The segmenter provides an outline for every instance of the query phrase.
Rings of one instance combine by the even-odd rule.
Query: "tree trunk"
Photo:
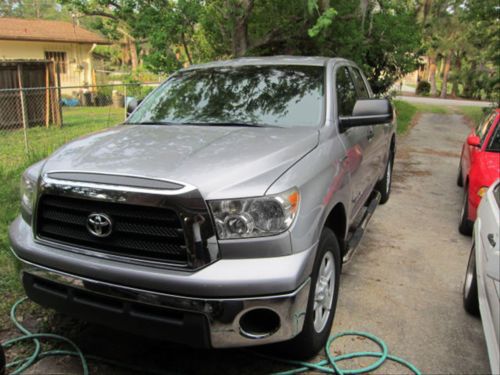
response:
[[[136,71],[138,67],[138,57],[136,45],[135,40],[132,38],[127,38],[128,45],[129,47],[131,64],[132,66],[132,71]]]
[[[186,54],[188,60],[190,65],[193,65],[192,57],[191,57],[190,53],[184,33],[181,33],[181,38],[185,54]]]
[[[121,49],[121,53],[122,57],[121,59],[122,61],[122,65],[129,65],[130,61],[130,49],[128,43],[126,39],[125,39],[120,43]]]
[[[235,57],[239,57],[244,56],[248,49],[249,44],[248,39],[248,21],[250,16],[253,9],[254,0],[240,0],[238,8],[235,13],[237,14],[233,31],[232,39],[232,52]]]
[[[33,6],[34,4],[35,12],[35,16],[38,20],[39,19],[41,18],[40,9],[40,5],[38,0],[35,0]]]
[[[238,57],[244,56],[248,48],[248,36],[247,23],[244,17],[238,17],[234,28],[233,35],[233,56]]]
[[[477,66],[476,61],[472,60],[471,66],[467,73],[465,78],[462,96],[466,98],[470,98],[472,97],[473,87],[473,78],[476,73],[476,70]]]
[[[447,54],[446,60],[444,66],[443,73],[443,77],[440,97],[442,98],[446,98],[447,94],[447,88],[448,78],[451,66],[451,61],[453,52],[451,51]]]
[[[430,95],[432,96],[436,96],[437,94],[436,79],[436,72],[437,68],[436,61],[436,57],[434,56],[429,56],[429,76],[428,80],[431,86]]]
[[[455,64],[455,71],[451,95],[455,97],[458,96],[459,92],[459,74],[461,70],[461,60],[460,53],[457,53]]]
[[[368,10],[369,0],[360,0],[360,4],[359,5],[361,13],[361,25],[362,33],[364,33],[365,26],[365,22]]]

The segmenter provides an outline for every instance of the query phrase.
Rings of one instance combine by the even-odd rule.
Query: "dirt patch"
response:
[[[471,130],[476,128],[476,124],[472,119],[465,115],[462,115],[462,120]]]
[[[418,150],[414,150],[413,152],[426,155],[431,155],[445,157],[457,158],[461,157],[459,152],[455,152],[439,150],[427,148],[423,148],[425,149]]]
[[[413,170],[407,170],[405,171],[401,171],[396,175],[394,175],[393,179],[393,183],[396,184],[394,187],[398,188],[397,184],[403,184],[411,177],[423,177],[430,176],[433,174],[429,171]]]
[[[399,160],[407,160],[411,158],[411,152],[412,150],[408,148],[398,148],[396,152],[396,159]]]
[[[408,134],[410,130],[418,124],[421,118],[422,114],[421,112],[417,112],[413,117],[408,127],[408,129],[406,133],[404,134]]]

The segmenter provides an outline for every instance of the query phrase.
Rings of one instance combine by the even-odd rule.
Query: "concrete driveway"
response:
[[[344,267],[339,301],[332,334],[347,330],[360,330],[372,333],[385,340],[391,353],[409,360],[425,373],[436,374],[484,374],[490,371],[480,320],[468,315],[462,307],[461,288],[472,239],[459,235],[457,225],[462,192],[456,185],[456,175],[461,144],[469,130],[460,115],[444,115],[424,114],[408,136],[399,140],[395,166],[393,191],[389,202],[376,211],[361,245],[351,263]],[[76,340],[85,352],[133,364],[142,372],[155,368],[170,373],[246,374],[265,373],[290,368],[284,365],[262,359],[242,350],[197,350],[132,336],[97,326],[63,322],[53,325],[62,333]],[[29,372],[36,373],[80,373],[78,361],[72,358],[48,358],[40,362]],[[336,353],[358,350],[376,350],[367,340],[344,338],[332,349]],[[91,367],[93,373],[129,374],[131,372],[95,363]],[[408,371],[398,365],[389,364],[379,369],[376,373],[404,373]]]
[[[344,268],[340,295],[334,331],[353,330],[365,330],[383,338],[393,353],[411,361],[425,373],[440,374],[484,374],[490,371],[480,319],[469,316],[462,307],[462,285],[472,240],[459,234],[457,228],[463,190],[456,185],[457,170],[462,144],[469,130],[459,115],[444,115],[424,114],[408,136],[399,141],[395,165],[393,191],[388,203],[378,208],[368,228],[368,232],[352,262]],[[391,366],[391,370],[398,372],[401,367]]]

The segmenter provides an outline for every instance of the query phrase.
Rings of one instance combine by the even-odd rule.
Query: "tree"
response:
[[[71,16],[67,9],[63,8],[56,0],[0,0],[0,17],[32,18],[40,18],[54,20],[64,20],[68,21],[71,20]]]
[[[94,26],[113,39],[123,38],[128,42],[133,67],[137,66],[137,48],[149,51],[142,55],[148,68],[157,72],[170,72],[185,64],[223,58],[282,54],[340,56],[352,59],[366,70],[375,92],[380,93],[387,91],[395,79],[414,69],[418,58],[419,29],[415,23],[416,7],[412,0],[362,0],[355,2],[348,0],[185,0],[59,0],[85,15],[98,18]]]
[[[138,66],[138,58],[136,40],[134,35],[133,24],[139,15],[136,11],[137,5],[135,0],[58,0],[65,6],[74,11],[81,13],[84,16],[96,17],[92,26],[111,39],[117,40],[121,39],[126,46],[130,55],[132,69],[136,70]]]
[[[148,66],[155,71],[168,71],[179,68],[183,62],[193,64],[193,50],[194,38],[202,6],[199,0],[180,0],[168,2],[163,0],[154,0],[146,2],[137,2],[137,11],[141,16],[136,19],[133,25],[135,32],[142,40],[146,40],[151,47],[149,52],[145,59]]]
[[[201,26],[217,56],[264,55],[286,54],[338,56],[352,59],[364,68],[369,74],[369,79],[377,93],[387,91],[395,79],[415,68],[418,56],[419,30],[414,21],[415,9],[410,3],[386,0],[382,1],[363,0],[359,3],[345,0],[339,1],[312,1],[294,0],[256,1],[252,3],[251,12],[246,12],[245,7],[239,13],[223,5],[232,4],[236,7],[240,0],[212,0],[207,2],[206,12],[201,18]],[[238,20],[245,20],[247,34],[241,34],[238,30],[242,27]]]

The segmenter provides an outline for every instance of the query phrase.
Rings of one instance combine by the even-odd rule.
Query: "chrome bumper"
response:
[[[116,299],[169,309],[201,314],[207,317],[211,346],[215,348],[222,348],[260,345],[289,340],[301,332],[305,318],[310,288],[310,282],[309,278],[294,291],[287,294],[244,298],[195,298],[161,293],[103,282],[69,274],[48,268],[20,259],[23,264],[23,273],[54,282],[61,285]],[[279,328],[274,332],[267,335],[254,336],[245,333],[240,326],[240,318],[247,312],[258,308],[269,309],[279,316]]]

